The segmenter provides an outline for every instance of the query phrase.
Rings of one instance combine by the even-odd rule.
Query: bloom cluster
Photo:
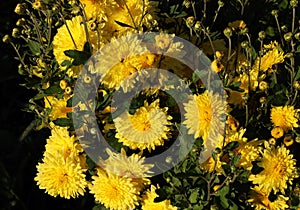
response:
[[[232,0],[225,2],[179,0],[175,1],[121,0],[33,0],[18,4],[14,10],[20,17],[11,36],[6,35],[2,41],[10,43],[16,51],[20,63],[18,71],[26,80],[25,86],[36,91],[36,95],[29,101],[28,110],[36,113],[36,130],[49,129],[51,133],[47,140],[42,160],[38,163],[35,181],[40,188],[53,197],[84,199],[82,195],[92,196],[99,207],[121,210],[134,209],[280,209],[300,209],[299,158],[297,151],[300,141],[299,119],[300,105],[299,95],[300,85],[299,51],[300,47],[300,26],[296,26],[298,2],[293,0],[288,4],[277,5],[271,1],[263,2],[274,8],[278,7],[281,11],[273,10],[270,16],[261,18],[262,27],[272,16],[274,24],[257,33],[252,24],[256,24],[245,10],[256,9],[252,2]],[[291,11],[292,22],[291,27],[280,23],[280,12]],[[190,43],[206,55],[197,55],[186,43]],[[226,19],[228,11],[240,12],[238,17]],[[147,161],[156,156],[162,157],[157,161]],[[185,60],[192,61],[193,67],[186,64]],[[163,156],[168,149],[173,155]],[[103,138],[108,146],[103,147]]]

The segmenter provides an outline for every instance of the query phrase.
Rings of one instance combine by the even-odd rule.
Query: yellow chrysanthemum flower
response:
[[[263,153],[263,156],[261,160],[258,164],[261,167],[265,169],[258,174],[254,175],[254,174],[250,175],[249,180],[253,182],[253,184],[258,184],[259,188],[269,194],[273,188],[274,193],[277,193],[279,191],[284,194],[284,191],[287,187],[287,183],[292,184],[292,180],[298,176],[296,169],[296,160],[294,159],[292,154],[289,154],[289,150],[286,149],[284,145],[279,147],[275,148],[271,146],[266,142],[266,148]]]
[[[61,66],[64,60],[72,61],[72,59],[64,54],[64,51],[69,50],[77,50],[81,51],[84,49],[84,45],[87,41],[86,36],[86,32],[84,26],[83,21],[81,16],[76,16],[70,20],[66,20],[66,25],[64,25],[57,30],[57,34],[55,35],[52,43],[53,45],[53,53],[56,59],[62,70],[65,70],[65,67]],[[77,77],[81,70],[81,66],[75,66],[70,69],[68,69],[67,74],[71,77]],[[95,32],[88,32],[89,38],[91,43],[94,50],[96,50],[97,37]]]
[[[120,37],[128,33],[133,33],[142,30],[142,24],[146,25],[146,26],[150,27],[154,21],[153,20],[153,16],[150,14],[152,9],[148,0],[142,1],[127,0],[123,1],[117,0],[113,0],[110,6],[105,7],[108,20],[105,26],[101,32],[102,37],[106,43],[110,41],[112,37]],[[116,21],[117,21],[128,25],[132,27],[126,27],[119,25]]]
[[[293,106],[280,106],[278,107],[273,107],[271,110],[271,120],[275,126],[277,126],[281,128],[286,131],[294,128],[299,127],[298,122],[297,113],[300,111],[296,109],[295,110]]]
[[[62,154],[65,159],[73,153],[76,154],[83,151],[82,150],[81,146],[77,143],[75,142],[76,138],[76,137],[72,135],[70,137],[69,132],[67,127],[62,127],[56,126],[55,127],[53,123],[51,123],[52,128],[51,129],[51,136],[47,139],[47,143],[45,147],[46,149],[46,153],[50,153],[55,156],[58,152]]]
[[[114,174],[107,173],[99,168],[97,171],[97,176],[93,176],[93,181],[89,188],[91,193],[94,194],[95,200],[100,203],[104,204],[105,207],[114,210],[121,210],[134,209],[135,206],[138,205],[139,193],[140,188],[137,187],[137,183],[133,182],[131,178],[125,177],[120,177]]]
[[[276,42],[272,42],[268,45],[264,45],[264,48],[268,51],[260,58],[258,57],[255,61],[253,68],[254,71],[257,72],[260,70],[264,72],[265,72],[273,67],[271,66],[284,62],[284,58],[285,58],[284,54],[280,49],[277,42],[275,41]],[[257,68],[260,67],[260,69]],[[258,60],[261,59],[260,61]]]
[[[127,156],[125,151],[122,147],[121,152],[122,153],[114,153],[108,149],[107,150],[108,155],[109,153],[109,158],[104,161],[101,161],[101,164],[106,171],[112,174],[113,173],[119,176],[124,177],[135,178],[139,178],[150,177],[151,173],[150,169],[155,165],[151,164],[144,164],[145,158],[137,154],[132,154],[131,156]]]
[[[176,207],[171,205],[169,200],[165,200],[160,202],[154,202],[154,199],[158,196],[155,191],[156,189],[156,187],[152,185],[151,186],[150,190],[147,190],[145,194],[142,198],[142,210],[175,210],[178,208]]]
[[[149,105],[146,101],[143,106],[137,109],[133,115],[128,114],[130,113],[125,112],[115,119],[114,120],[115,125],[117,133],[116,136],[119,140],[121,142],[132,149],[138,149],[142,150],[147,148],[150,151],[155,149],[155,146],[160,146],[164,145],[164,141],[168,140],[170,129],[171,121],[172,117],[167,114],[168,107],[160,108],[159,105],[159,99],[158,99],[150,104]]]
[[[81,4],[83,5],[84,11],[87,17],[87,20],[94,19],[95,19],[101,24],[103,24],[106,20],[107,22],[107,18],[105,14],[105,7],[110,7],[113,2],[114,1],[100,0],[102,1],[96,0],[80,0]]]
[[[54,154],[47,153],[43,159],[43,163],[39,163],[37,166],[37,171],[38,171],[37,175],[34,180],[36,181],[40,189],[45,189],[48,194],[55,197],[58,196],[69,199],[72,197],[75,198],[79,196],[84,194],[87,183],[85,179],[85,172],[86,170],[81,167],[80,162],[74,161],[74,157],[75,156],[71,155],[65,158],[63,153],[57,152],[54,156]]]
[[[278,195],[277,199],[273,201],[270,201],[268,197],[269,195],[269,194],[260,190],[259,187],[255,186],[250,192],[250,193],[248,201],[249,202],[252,204],[250,205],[256,209],[254,210],[284,210],[288,208],[290,208],[289,207],[286,202],[289,198],[282,195]]]
[[[212,94],[211,92],[205,91],[203,94],[190,96],[189,102],[184,103],[184,108],[186,112],[184,116],[187,119],[183,122],[189,130],[188,129],[188,134],[193,134],[195,138],[202,137],[204,140],[204,146],[210,131],[218,133],[223,130],[222,116],[226,114],[226,104],[221,98],[220,94]]]
[[[72,107],[67,107],[67,102],[69,98],[67,97],[68,98],[57,99],[56,97],[52,96],[45,96],[44,98],[45,108],[50,108],[51,110],[50,114],[49,115],[51,121],[55,120],[58,118],[67,118],[67,114],[68,112],[72,112]]]

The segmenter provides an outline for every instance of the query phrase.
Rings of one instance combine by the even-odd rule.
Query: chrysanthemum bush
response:
[[[35,90],[36,94],[28,103],[28,110],[36,115],[35,130],[48,129],[52,132],[47,139],[42,159],[37,163],[35,180],[42,193],[66,199],[85,199],[84,194],[95,199],[95,209],[255,209],[300,209],[299,160],[300,131],[299,126],[300,99],[299,95],[300,85],[300,24],[298,0],[262,1],[257,2],[237,0],[220,1],[190,0],[160,1],[136,0],[61,0],[27,0],[16,5],[15,11],[20,17],[10,35],[3,36],[3,41],[12,45],[20,63],[18,71],[24,78],[24,87]],[[113,106],[115,90],[122,90],[124,95],[137,84],[125,79],[137,74],[137,81],[146,83],[155,79],[148,75],[152,68],[164,69],[177,75],[185,82],[181,83],[192,91],[189,95],[175,96],[181,99],[184,113],[180,113],[180,107],[172,96],[157,88],[149,88],[141,91],[132,99],[128,110]],[[87,113],[92,107],[95,111],[97,125],[105,139],[114,150],[106,149],[107,158],[96,161],[85,152],[91,139],[80,140],[86,133],[95,134],[96,128],[88,125],[93,123],[90,117],[75,125],[72,119],[75,112]],[[177,137],[183,146],[194,140],[191,149],[183,159],[169,170],[153,175],[154,164],[147,163],[146,158],[165,152],[175,141]],[[174,40],[175,35],[192,43],[211,59],[210,70],[198,70],[197,74],[179,61],[172,59],[172,54],[184,59],[188,52],[183,43]],[[79,82],[80,71],[84,68],[88,70],[82,81],[88,87],[94,85],[95,75],[102,74],[94,105],[74,100],[74,88]],[[155,49],[143,44],[137,39],[131,39],[128,35],[145,32],[158,32],[151,41]],[[211,91],[207,85],[218,87],[219,83],[207,83],[201,79],[211,77],[211,72],[217,73],[223,87],[223,93]],[[168,89],[175,88],[168,78],[160,78],[158,83]],[[203,161],[203,153],[209,146],[214,148]],[[105,60],[97,59],[102,52],[112,56]],[[180,147],[174,153],[185,154],[186,146]],[[160,162],[168,164],[172,163],[172,157],[166,157]],[[104,73],[101,69],[115,63]],[[103,46],[113,43],[107,52]],[[89,92],[82,91],[83,96]],[[227,98],[222,100],[222,94]]]

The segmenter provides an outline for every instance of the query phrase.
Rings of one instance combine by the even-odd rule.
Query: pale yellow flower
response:
[[[146,101],[143,106],[137,109],[133,115],[125,112],[115,119],[114,120],[117,132],[116,137],[121,142],[132,149],[138,149],[142,150],[147,148],[150,151],[155,149],[155,146],[160,146],[164,145],[164,141],[168,140],[170,133],[170,129],[171,121],[172,117],[167,114],[167,107],[161,108],[159,106],[159,99],[149,104]]]
[[[277,107],[273,107],[271,110],[271,120],[274,125],[279,127],[286,131],[291,129],[299,127],[298,120],[298,115],[299,110],[294,108],[293,106],[281,106]]]
[[[99,168],[97,171],[97,176],[92,176],[93,180],[91,185],[89,187],[91,192],[94,196],[96,201],[103,204],[107,208],[117,210],[134,209],[138,205],[139,193],[140,187],[137,187],[137,183],[132,181],[132,179],[127,177],[120,177],[114,174],[107,173]]]

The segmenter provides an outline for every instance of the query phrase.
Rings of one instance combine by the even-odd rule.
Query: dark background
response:
[[[35,209],[91,209],[94,204],[93,198],[88,195],[79,199],[75,199],[65,200],[67,199],[54,198],[46,194],[43,190],[39,190],[34,179],[36,172],[36,166],[38,162],[42,157],[44,147],[49,131],[45,130],[37,131],[31,131],[24,140],[20,141],[20,137],[25,129],[34,119],[34,115],[24,111],[28,103],[28,101],[35,93],[19,85],[25,82],[23,78],[18,73],[18,61],[14,58],[16,54],[14,50],[10,44],[3,43],[2,39],[5,34],[11,35],[11,31],[15,26],[15,24],[19,17],[13,12],[16,5],[19,1],[13,0],[1,0],[0,3],[0,88],[0,175],[0,210],[19,209],[26,209],[30,210]]]

